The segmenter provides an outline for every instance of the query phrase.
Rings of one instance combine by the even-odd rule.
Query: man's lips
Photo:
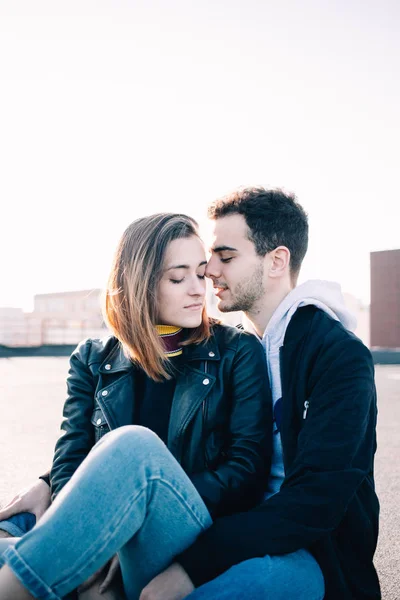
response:
[[[221,297],[222,294],[230,288],[226,287],[214,286],[215,295],[218,297]]]

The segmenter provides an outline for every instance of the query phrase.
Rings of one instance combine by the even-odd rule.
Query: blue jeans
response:
[[[30,593],[45,600],[59,600],[67,595],[118,552],[125,592],[128,600],[137,600],[143,587],[155,576],[163,570],[211,524],[211,518],[203,501],[185,473],[160,439],[148,429],[136,426],[126,426],[109,433],[95,446],[36,526],[22,538],[0,540],[0,550],[7,548],[0,560],[7,563]],[[296,598],[300,600],[320,600],[323,596],[323,579],[317,563],[306,550],[290,555],[249,560],[237,565],[215,580],[196,590],[189,598],[235,598]],[[279,595],[284,581],[291,585],[285,587],[286,596]]]
[[[47,600],[59,600],[76,588],[118,552],[125,592],[129,600],[138,598],[143,587],[172,562],[174,556],[190,545],[203,530],[210,526],[211,518],[204,503],[188,477],[162,441],[148,429],[136,425],[119,428],[105,436],[95,446],[53,503],[33,529],[17,541],[10,539],[4,541],[8,546],[2,557],[32,595]]]
[[[324,579],[319,565],[309,552],[303,549],[296,552],[284,555],[268,556],[247,560],[233,567],[215,579],[198,588],[186,600],[311,600],[323,600],[325,593]]]

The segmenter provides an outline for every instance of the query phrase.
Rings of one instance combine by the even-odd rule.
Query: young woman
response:
[[[81,343],[71,357],[67,399],[64,407],[63,434],[57,443],[50,477],[53,503],[33,529],[19,540],[0,540],[9,547],[2,556],[7,565],[0,570],[0,598],[63,598],[118,553],[125,594],[129,600],[139,598],[142,589],[206,528],[214,517],[249,509],[262,499],[268,474],[272,425],[270,394],[263,350],[255,337],[209,319],[205,310],[205,277],[206,259],[195,221],[185,215],[158,214],[134,221],[124,233],[117,249],[106,292],[105,318],[114,335],[102,340],[88,340]]]

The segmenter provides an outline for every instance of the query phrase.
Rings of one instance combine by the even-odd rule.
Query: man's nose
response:
[[[217,257],[213,256],[212,255],[208,262],[206,267],[205,274],[208,278],[216,279],[220,277],[221,273]]]

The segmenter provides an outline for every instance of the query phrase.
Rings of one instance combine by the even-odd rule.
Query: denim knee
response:
[[[139,425],[129,425],[125,426],[119,427],[103,436],[97,445],[106,444],[111,446],[128,448],[137,455],[145,454],[152,450],[154,453],[154,450],[165,451],[166,447],[164,443],[154,432],[147,428]]]

